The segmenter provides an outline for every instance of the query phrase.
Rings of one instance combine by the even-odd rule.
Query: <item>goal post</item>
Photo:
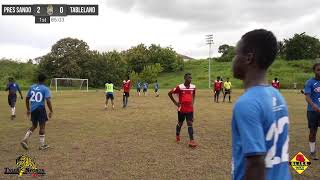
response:
[[[51,90],[53,88],[56,92],[59,90],[77,90],[84,91],[88,92],[88,79],[72,78],[52,78],[51,81],[50,86]]]

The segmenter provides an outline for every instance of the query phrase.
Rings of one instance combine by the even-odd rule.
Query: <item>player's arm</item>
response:
[[[27,116],[29,116],[31,112],[30,111],[30,96],[27,95],[26,100],[26,106],[27,112]]]
[[[307,103],[311,105],[312,109],[317,112],[320,112],[320,110],[318,106],[314,103],[313,102],[311,98],[309,93],[305,93],[306,101]]]
[[[196,90],[194,90],[193,97],[193,105],[195,102],[195,98]]]
[[[178,107],[181,105],[174,99],[173,94],[174,93],[178,92],[177,91],[177,89],[179,87],[174,88],[173,90],[169,91],[168,95],[174,104]]]
[[[314,103],[313,102],[310,96],[312,89],[310,82],[312,81],[307,81],[306,86],[305,84],[304,92],[306,101],[310,106],[311,104],[312,109],[317,112],[320,112],[320,110],[318,106]]]
[[[49,113],[49,118],[51,118],[53,113],[53,111],[51,99],[51,94],[49,90],[47,89],[46,88],[45,94],[46,102],[50,112]]]
[[[51,98],[50,97],[46,99],[46,102],[50,112],[49,113],[49,117],[51,118],[53,113],[52,102],[51,103]]]
[[[254,156],[247,156],[246,159],[246,163],[245,176],[245,180],[264,180],[265,178],[265,160],[264,162],[265,156],[263,155],[258,155]]]

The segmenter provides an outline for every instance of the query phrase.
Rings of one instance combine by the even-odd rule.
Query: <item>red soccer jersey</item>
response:
[[[274,81],[273,79],[272,84],[272,86],[277,89],[280,89],[280,82],[278,81]]]
[[[131,85],[131,81],[129,80],[125,81],[124,79],[122,87],[125,93],[126,92],[130,92]]]
[[[216,91],[220,91],[222,88],[222,83],[223,85],[222,81],[219,81],[215,80],[214,85],[214,90]]]
[[[170,91],[174,94],[178,94],[179,98],[180,108],[179,106],[178,111],[183,112],[181,113],[193,112],[193,96],[195,95],[196,87],[195,85],[191,84],[188,86],[183,85],[185,84],[180,84],[175,88]]]

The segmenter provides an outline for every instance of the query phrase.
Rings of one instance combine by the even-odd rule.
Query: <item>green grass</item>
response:
[[[268,72],[268,82],[271,82],[276,76],[280,81],[282,88],[293,88],[293,83],[297,83],[298,88],[302,88],[306,80],[313,76],[312,67],[314,61],[308,60],[290,61],[286,61],[277,59],[270,68]],[[199,88],[208,88],[208,60],[200,60],[198,61],[191,61],[185,63],[185,69],[183,72],[167,73],[162,73],[158,79],[160,87],[165,88],[172,88],[178,84],[183,82],[183,76],[185,72],[191,72],[193,77],[193,82]],[[232,79],[231,62],[211,62],[211,79],[216,79],[217,76],[221,76],[224,80],[229,76],[234,88],[242,88],[242,84],[240,80]]]
[[[188,136],[185,123],[181,132],[182,140],[180,144],[175,143],[175,128],[177,121],[177,113],[174,106],[166,94],[167,91],[162,90],[158,99],[153,95],[146,97],[138,97],[132,92],[127,110],[121,108],[122,94],[116,90],[115,99],[115,110],[104,110],[104,91],[91,91],[87,93],[66,91],[54,93],[52,99],[54,111],[53,118],[49,120],[46,126],[46,142],[52,147],[45,151],[38,151],[39,140],[38,129],[32,134],[29,143],[30,150],[26,152],[21,148],[19,143],[31,124],[25,114],[25,102],[18,99],[17,104],[17,119],[13,121],[9,119],[10,113],[7,103],[7,94],[0,91],[0,118],[1,122],[0,131],[0,168],[15,168],[15,158],[25,153],[35,160],[37,167],[45,169],[47,173],[44,179],[153,179],[230,179],[231,165],[231,121],[233,104],[227,103],[213,103],[209,90],[198,90],[195,105],[195,114],[194,124],[195,138],[199,145],[196,149],[190,149],[187,145]],[[308,132],[306,116],[306,104],[303,96],[296,91],[284,90],[282,92],[289,106],[290,118],[290,159],[300,151],[308,157],[309,146],[307,141],[308,137]],[[290,168],[294,179],[320,179],[319,170],[320,166],[318,162],[312,161],[311,166],[300,176]],[[2,170],[0,174],[0,179],[17,179],[17,175],[5,175]],[[233,90],[233,102],[244,90]]]

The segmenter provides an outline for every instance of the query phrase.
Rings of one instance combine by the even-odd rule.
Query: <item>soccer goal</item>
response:
[[[56,93],[58,90],[74,90],[87,91],[88,93],[88,79],[69,78],[53,78],[51,79],[50,88],[51,88],[55,89]]]

